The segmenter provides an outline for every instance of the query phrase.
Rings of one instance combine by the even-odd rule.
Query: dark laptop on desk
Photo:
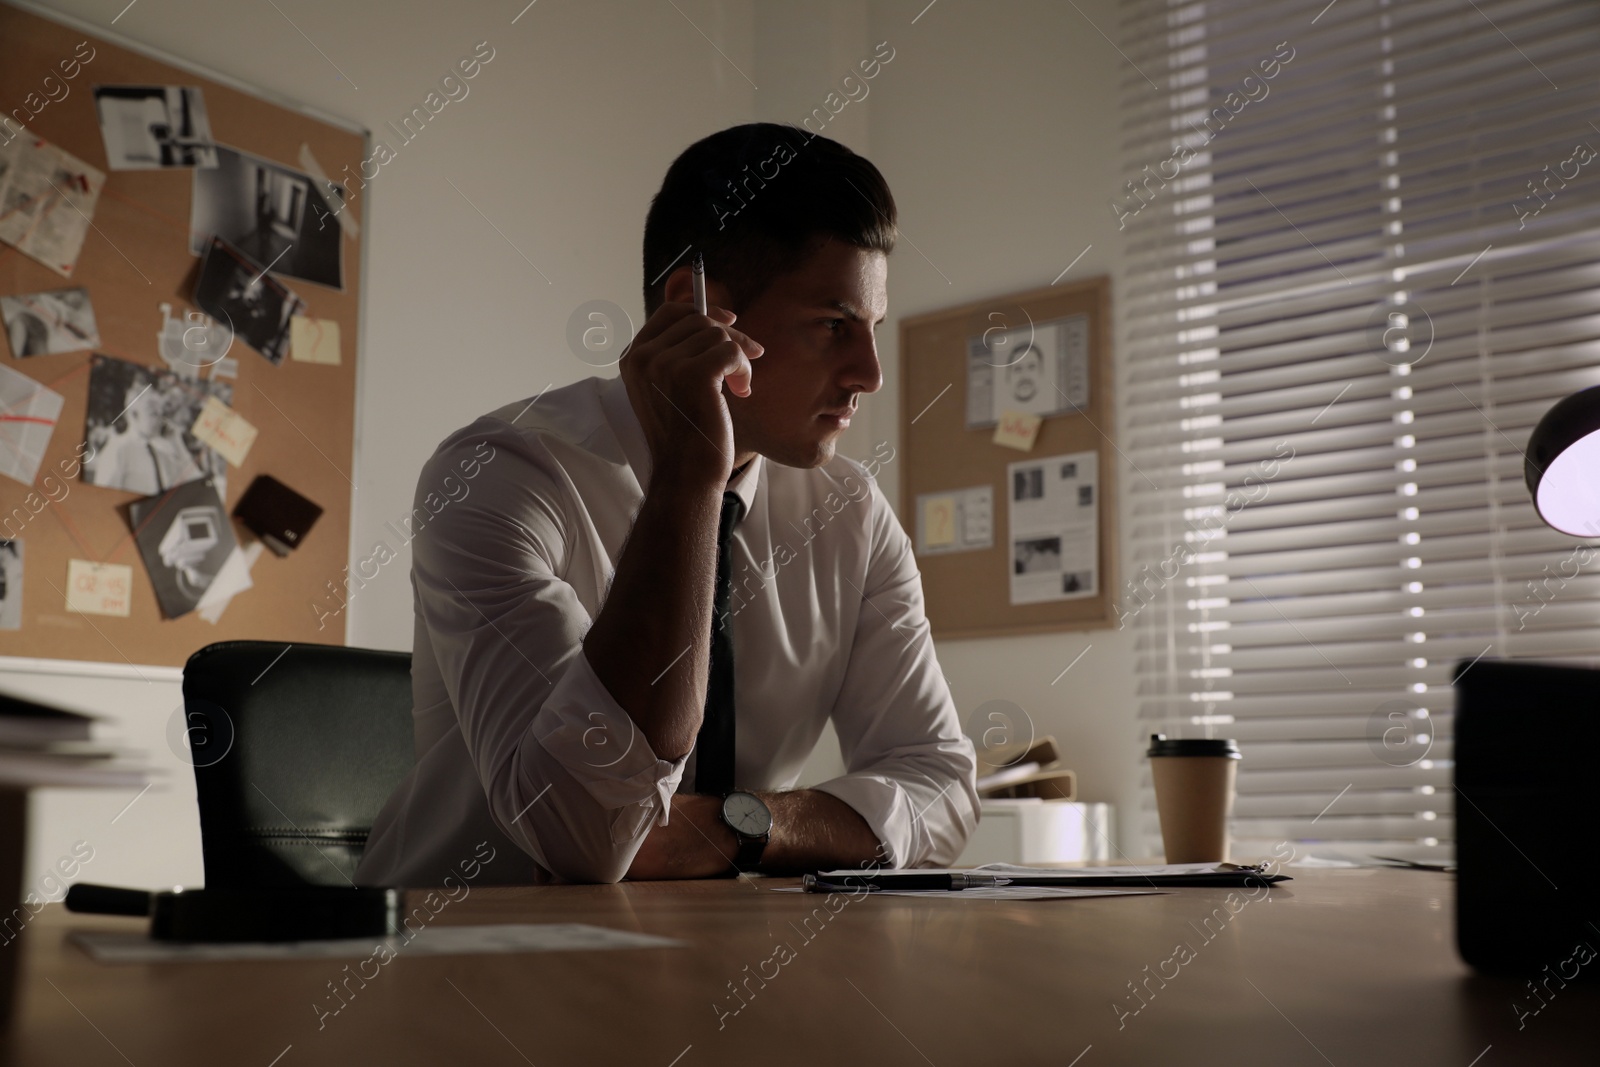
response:
[[[1476,969],[1534,975],[1546,964],[1556,966],[1569,959],[1580,942],[1600,950],[1600,842],[1595,831],[1600,818],[1600,669],[1485,660],[1458,666],[1455,678],[1455,799],[1458,873],[1457,933],[1460,956]]]

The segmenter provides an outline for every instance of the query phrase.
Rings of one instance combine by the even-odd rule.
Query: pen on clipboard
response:
[[[703,253],[697,251],[694,257],[692,265],[693,297],[696,311],[702,315],[706,315],[708,311]]]
[[[956,872],[944,874],[898,874],[887,880],[866,880],[871,876],[849,876],[838,881],[832,881],[811,873],[802,876],[802,887],[807,892],[847,892],[863,888],[869,891],[883,891],[888,889],[918,891],[958,891],[966,889],[993,888],[1009,885],[1013,879],[1004,876],[972,872]]]

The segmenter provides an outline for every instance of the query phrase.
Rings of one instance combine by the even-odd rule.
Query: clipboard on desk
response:
[[[947,891],[1005,886],[1145,887],[1150,888],[1184,887],[1269,886],[1291,879],[1285,875],[1267,873],[1267,864],[1243,865],[1224,862],[1167,865],[1127,866],[1074,869],[1050,869],[998,863],[967,869],[829,870],[806,875],[802,882],[806,890],[820,892],[873,890]]]

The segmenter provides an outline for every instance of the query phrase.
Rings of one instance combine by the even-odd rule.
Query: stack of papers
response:
[[[1264,867],[1217,863],[1104,867],[1075,869],[1040,868],[997,863],[970,869],[893,869],[872,871],[837,869],[806,876],[801,889],[817,892],[855,892],[866,886],[873,893],[946,896],[967,899],[1034,899],[1151,893],[1178,886],[1226,886],[1271,884],[1286,880],[1286,876],[1265,873]]]
[[[147,932],[115,931],[75,931],[68,936],[98,962],[111,964],[180,961],[263,960],[315,958],[370,957],[378,946],[386,947],[392,954],[405,956],[491,954],[682,947],[684,941],[579,923],[542,923],[432,926],[392,937],[261,943],[186,943],[153,940]]]
[[[1271,883],[1288,880],[1287,876],[1265,874],[1265,865],[1243,865],[1224,862],[1208,863],[1112,866],[1076,869],[1040,868],[997,863],[974,868],[970,873],[991,874],[1011,879],[1011,884],[1044,885],[1121,885],[1176,886],[1232,885]]]
[[[85,715],[0,692],[0,785],[19,789],[37,786],[78,787],[134,787],[146,785],[149,774],[141,767],[120,761],[121,752],[94,746],[90,741],[92,719]]]

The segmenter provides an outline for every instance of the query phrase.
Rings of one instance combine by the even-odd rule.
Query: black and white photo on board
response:
[[[1042,537],[1019,539],[1014,542],[1014,568],[1016,574],[1031,574],[1049,572],[1059,572],[1061,568],[1061,537]]]
[[[342,288],[342,228],[322,220],[329,210],[315,201],[321,195],[313,178],[292,168],[224,146],[218,146],[218,166],[194,172],[190,230],[190,253],[204,256],[211,238],[221,238],[273,273],[338,289]]]
[[[3,322],[12,355],[19,358],[79,351],[97,347],[100,343],[94,312],[86,289],[77,288],[0,297],[0,318]]]
[[[19,630],[22,625],[23,562],[23,542],[18,539],[0,539],[0,630]]]
[[[1041,499],[1044,495],[1043,470],[1040,466],[1013,471],[1013,500],[1017,501]]]
[[[300,298],[237,248],[214,237],[208,247],[194,295],[194,304],[233,333],[235,337],[275,364],[280,364],[290,350],[292,318],[307,307]]]
[[[226,460],[193,436],[190,431],[209,395],[230,404],[233,386],[225,381],[204,381],[185,378],[165,368],[154,368],[97,354],[91,358],[87,403],[84,477],[90,484],[148,495],[158,494],[175,486],[209,477],[215,480],[221,492],[225,492]]]
[[[163,493],[134,502],[128,509],[134,535],[164,617],[176,618],[194,609],[219,573],[237,542],[217,489],[209,478],[183,484]]]
[[[94,95],[109,168],[114,171],[177,168],[213,168],[217,166],[217,148],[213,141],[202,91],[198,87],[113,85],[95,87]]]

